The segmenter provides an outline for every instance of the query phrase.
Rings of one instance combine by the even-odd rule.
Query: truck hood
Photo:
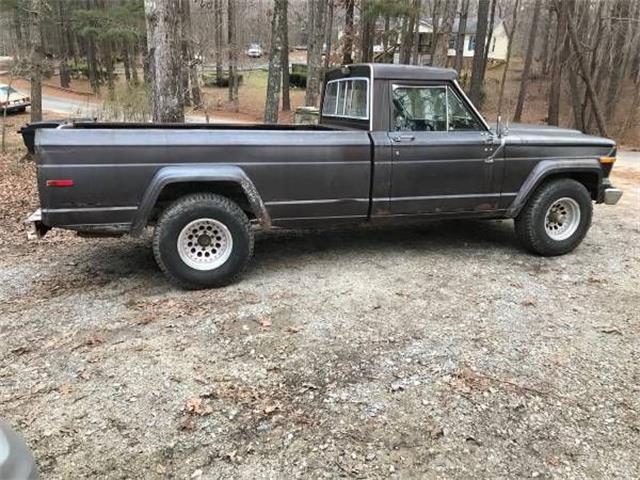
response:
[[[509,125],[506,139],[508,144],[516,144],[520,143],[535,144],[578,145],[589,145],[601,147],[615,147],[615,143],[613,140],[603,137],[585,134],[578,130],[545,125],[513,123]]]

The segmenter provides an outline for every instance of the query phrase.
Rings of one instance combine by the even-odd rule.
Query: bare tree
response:
[[[282,107],[283,111],[291,111],[290,88],[289,59],[288,10],[288,0],[283,2],[281,16],[282,14],[282,19],[280,23],[281,33],[281,58],[282,80]]]
[[[449,37],[451,34],[452,27],[455,17],[457,0],[445,0],[440,18],[434,18],[434,38],[432,42],[431,61],[431,65],[440,66],[446,66],[448,58]]]
[[[267,88],[264,118],[264,123],[277,123],[278,119],[279,103],[279,98],[281,81],[282,59],[281,55],[282,41],[282,23],[287,20],[283,18],[282,10],[286,8],[287,0],[274,0],[274,7],[271,16],[271,38],[269,54],[269,62]]]
[[[497,115],[500,116],[502,112],[502,107],[504,99],[504,93],[512,51],[514,35],[517,27],[517,17],[519,5],[519,0],[515,0],[515,4],[513,9],[511,27],[507,33],[508,39],[507,55],[501,79],[497,111]]]
[[[215,66],[217,82],[220,82],[223,77],[223,49],[224,45],[223,22],[223,14],[222,0],[215,0],[214,9],[214,26],[215,34],[214,32],[215,46]]]
[[[464,58],[463,56],[464,52],[464,46],[466,29],[469,7],[469,0],[462,0],[459,17],[458,30],[456,37],[456,47],[455,68],[459,74],[462,71]]]
[[[554,44],[554,50],[551,67],[551,79],[549,93],[547,124],[558,126],[559,124],[561,87],[562,73],[562,69],[564,61],[565,51],[563,48],[564,40],[567,31],[566,22],[567,16],[564,11],[564,7],[558,2],[554,0],[554,13],[556,17],[556,30]]]
[[[541,0],[535,0],[533,7],[533,15],[531,27],[529,33],[524,65],[521,80],[518,98],[514,115],[514,122],[520,122],[521,120],[527,89],[534,53],[541,7]]]
[[[144,4],[147,28],[147,42],[151,61],[150,70],[152,89],[152,117],[154,122],[184,122],[183,99],[181,84],[182,74],[181,46],[180,37],[181,32],[180,23],[180,4],[174,0],[145,0]]]
[[[44,64],[44,55],[41,35],[42,29],[41,23],[45,5],[44,0],[31,0],[29,8],[29,25],[30,23],[29,36],[30,53],[29,60],[29,69],[31,92],[31,105],[30,118],[31,122],[42,121],[42,80]]]
[[[235,0],[228,0],[227,9],[228,46],[229,76],[228,80],[229,86],[229,100],[232,106],[232,110],[236,112],[239,111],[239,81],[237,69],[238,61],[238,55],[236,15]]]
[[[331,63],[332,43],[333,25],[334,17],[334,0],[327,0],[328,5],[327,7],[328,9],[326,15],[325,30],[324,43],[326,46],[324,61],[324,65],[325,71],[329,67]]]
[[[415,31],[419,25],[419,0],[412,0],[412,5],[404,19],[401,38],[400,56],[399,60],[401,64],[407,64],[411,63],[411,56],[415,39]]]
[[[489,0],[479,0],[477,26],[473,62],[470,90],[470,98],[476,105],[480,105],[482,100],[482,93],[484,69],[484,65],[486,61],[484,54],[484,47],[486,39],[488,14],[489,10]]]
[[[308,68],[306,89],[305,104],[311,106],[318,106],[320,89],[322,69],[322,46],[324,35],[323,23],[325,15],[326,0],[309,0],[310,12],[308,48],[308,58],[307,62]]]
[[[542,56],[541,55],[542,69],[542,74],[546,76],[549,72],[550,56],[551,51],[550,46],[553,30],[552,28],[553,16],[553,9],[551,4],[551,0],[546,0],[547,8],[547,17],[544,40]]]
[[[375,26],[377,18],[377,11],[376,6],[372,0],[361,0],[361,56],[360,61],[364,63],[373,61],[373,48],[375,32]]]
[[[483,58],[482,69],[481,74],[482,82],[484,82],[489,56],[490,48],[492,41],[494,30],[496,14],[496,7],[499,0],[492,0],[487,31],[485,38]]]
[[[620,85],[624,76],[626,63],[624,55],[628,29],[630,1],[626,0],[617,0],[613,7],[612,30],[614,38],[613,51],[618,54],[611,57],[610,70],[611,73],[609,85],[607,90],[605,116],[608,121],[612,120],[618,104]]]
[[[342,62],[344,65],[353,63],[353,47],[354,25],[354,18],[355,0],[345,0],[345,24],[344,29],[343,58]]]
[[[588,93],[593,109],[600,135],[604,136],[608,136],[604,116],[602,113],[598,99],[586,60],[583,54],[576,30],[573,18],[571,16],[567,15],[566,21],[567,29],[571,39],[571,43],[573,47],[573,51],[577,59]],[[559,0],[554,0],[557,8],[560,12]]]
[[[182,34],[184,69],[184,82],[186,87],[184,92],[185,100],[185,104],[191,104],[198,107],[203,103],[199,86],[197,68],[198,62],[195,57],[194,51],[192,26],[191,17],[190,0],[181,0],[181,12]]]

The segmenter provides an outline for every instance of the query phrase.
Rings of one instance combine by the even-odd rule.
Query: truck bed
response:
[[[48,226],[69,228],[82,231],[130,231],[148,191],[166,168],[193,169],[195,175],[206,175],[206,170],[227,166],[239,169],[255,187],[267,210],[272,225],[290,226],[311,219],[327,218],[366,219],[369,213],[372,179],[372,142],[369,132],[314,125],[175,124],[139,124],[81,122],[50,129],[37,130],[35,142],[43,223]],[[52,187],[48,181],[56,179],[73,180],[73,186],[66,188]]]

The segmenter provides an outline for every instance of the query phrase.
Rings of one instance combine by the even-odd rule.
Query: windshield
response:
[[[18,93],[16,90],[10,87],[6,86],[0,86],[0,96],[7,96],[7,94],[14,94]]]

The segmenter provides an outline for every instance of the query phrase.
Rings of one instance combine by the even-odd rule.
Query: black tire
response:
[[[591,226],[593,207],[590,194],[582,184],[574,180],[565,178],[550,181],[540,186],[532,196],[515,220],[515,233],[520,243],[530,251],[545,256],[553,256],[562,255],[572,251],[580,244]],[[552,238],[547,232],[545,226],[547,210],[560,199],[567,197],[572,199],[579,205],[580,219],[576,229],[568,238],[559,240]]]
[[[238,278],[246,266],[253,252],[254,238],[248,218],[238,205],[226,198],[215,194],[199,193],[180,198],[163,211],[156,225],[153,240],[153,252],[158,265],[172,283],[186,289],[195,289],[220,287],[230,284]],[[190,223],[201,218],[212,219],[224,225],[228,230],[232,239],[231,253],[224,263],[212,270],[199,270],[190,266],[182,259],[178,250],[178,238],[183,229]]]

